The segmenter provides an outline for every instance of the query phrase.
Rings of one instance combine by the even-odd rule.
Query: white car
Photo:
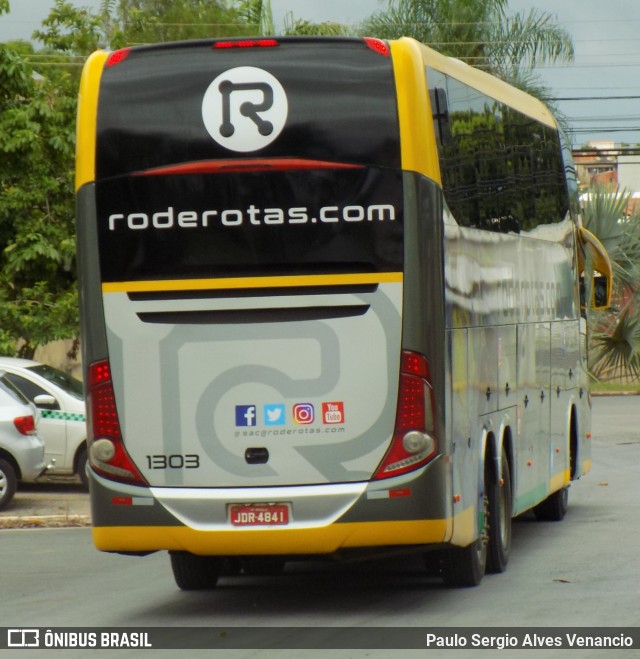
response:
[[[33,482],[45,471],[44,442],[36,432],[37,410],[0,371],[0,510],[6,508],[12,500],[16,490],[18,481],[25,482]]]
[[[86,424],[84,395],[82,383],[68,374],[47,365],[31,360],[6,357],[0,357],[0,371],[38,408],[40,415],[38,426],[38,433],[45,442],[45,459],[48,465],[55,461],[46,474],[57,475],[78,475],[83,484],[87,485],[86,466],[87,457],[86,448]]]

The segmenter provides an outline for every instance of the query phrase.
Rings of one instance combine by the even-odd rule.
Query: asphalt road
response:
[[[640,398],[597,398],[594,403],[594,430],[593,471],[571,487],[569,512],[562,523],[541,523],[528,516],[515,521],[512,557],[506,574],[487,576],[477,589],[447,589],[439,581],[426,576],[417,557],[358,565],[311,564],[291,565],[281,577],[224,577],[214,592],[180,592],[174,584],[166,553],[139,558],[102,554],[92,547],[90,528],[0,530],[4,571],[0,604],[0,620],[9,627],[163,627],[188,635],[182,628],[205,627],[228,629],[229,638],[243,630],[267,629],[267,640],[257,644],[261,649],[225,650],[222,657],[332,657],[425,657],[425,650],[292,650],[311,636],[318,649],[336,642],[337,627],[369,628],[374,635],[385,627],[503,627],[640,627],[640,562],[636,556],[640,540]],[[598,659],[640,656],[639,650],[548,650],[543,652],[499,651],[498,657]],[[496,657],[496,650],[429,651],[428,656],[449,659]],[[211,651],[153,651],[153,656],[183,657],[211,656]],[[134,650],[105,651],[113,657],[133,656]],[[90,651],[75,650],[73,658],[96,656]],[[48,656],[42,651],[23,651],[18,656]]]

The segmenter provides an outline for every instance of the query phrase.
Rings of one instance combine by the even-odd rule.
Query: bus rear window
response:
[[[401,173],[393,170],[363,168],[346,170],[294,171],[289,172],[139,177],[122,177],[98,183],[99,232],[102,276],[105,281],[131,281],[149,279],[200,278],[266,275],[401,271],[403,258],[402,230],[403,218]]]

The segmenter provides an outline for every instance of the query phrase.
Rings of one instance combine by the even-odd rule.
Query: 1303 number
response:
[[[161,454],[155,455],[146,455],[148,469],[156,470],[175,469],[197,469],[200,465],[200,456],[197,454],[184,454],[186,455],[177,454],[167,455]]]

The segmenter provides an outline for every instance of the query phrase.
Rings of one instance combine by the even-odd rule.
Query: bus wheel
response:
[[[487,571],[493,573],[500,573],[505,571],[508,561],[511,546],[512,516],[510,468],[505,449],[503,447],[501,459],[501,467],[502,473],[497,482],[492,482],[489,487],[489,538],[487,562]]]
[[[205,590],[214,588],[220,575],[222,564],[222,559],[215,557],[193,555],[187,552],[171,551],[170,554],[171,564],[175,581],[178,587],[183,590]]]
[[[445,584],[455,587],[474,587],[480,583],[484,575],[487,561],[488,545],[490,535],[489,520],[489,496],[491,481],[488,461],[485,459],[484,476],[483,513],[481,517],[481,527],[479,537],[467,547],[453,547],[444,551],[442,565],[442,576]]]
[[[534,508],[534,513],[537,519],[543,521],[560,521],[565,517],[568,507],[568,486],[560,490],[555,492],[548,497]]]

